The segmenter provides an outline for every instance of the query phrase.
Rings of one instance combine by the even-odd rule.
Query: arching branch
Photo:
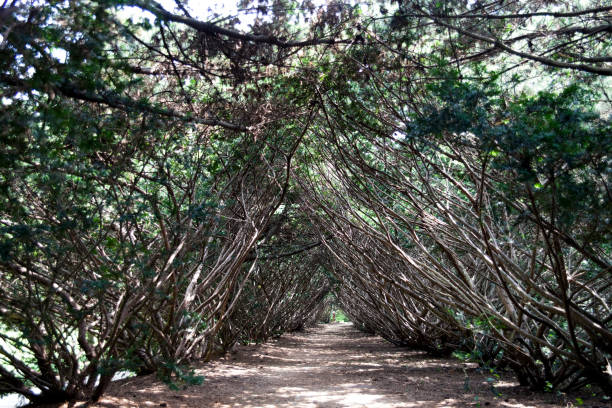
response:
[[[350,39],[316,38],[300,41],[285,41],[275,36],[249,34],[217,26],[216,24],[178,15],[170,12],[165,9],[158,3],[152,0],[139,0],[134,2],[135,5],[152,13],[163,20],[184,24],[202,33],[210,35],[222,35],[233,39],[260,44],[267,44],[276,46],[280,48],[292,48],[319,45],[349,44],[354,40]]]

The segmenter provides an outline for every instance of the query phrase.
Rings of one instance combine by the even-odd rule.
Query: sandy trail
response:
[[[96,407],[300,407],[340,408],[345,407],[391,408],[400,407],[463,407],[467,406],[520,408],[524,407],[569,406],[573,397],[532,393],[513,382],[511,375],[503,375],[493,383],[490,373],[454,359],[434,358],[422,352],[396,347],[375,336],[368,336],[356,330],[349,323],[335,323],[316,327],[300,333],[288,334],[262,345],[241,346],[234,352],[216,361],[202,365],[196,372],[206,377],[203,384],[174,392],[153,376],[123,380],[114,384]],[[596,398],[586,399],[583,395],[584,407],[603,407],[609,405]]]

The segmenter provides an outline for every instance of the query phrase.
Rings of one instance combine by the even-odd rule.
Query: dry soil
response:
[[[502,407],[513,408],[536,407],[609,407],[609,403],[596,396],[585,394],[571,396],[532,392],[516,383],[510,373],[502,373],[499,378],[473,364],[453,359],[431,357],[423,352],[397,347],[376,336],[370,336],[358,331],[349,323],[333,323],[286,335],[265,344],[240,346],[233,352],[220,359],[196,367],[196,373],[206,377],[201,385],[173,391],[153,376],[127,379],[113,383],[109,391],[95,407],[300,407],[340,408],[345,407],[389,408],[410,407]]]

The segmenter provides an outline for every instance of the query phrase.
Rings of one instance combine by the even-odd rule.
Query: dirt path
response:
[[[433,358],[424,353],[396,347],[375,336],[368,336],[355,330],[350,323],[336,323],[317,327],[301,333],[289,334],[263,345],[241,346],[233,353],[219,360],[204,365],[196,371],[205,377],[204,384],[173,392],[153,377],[134,378],[114,383],[108,393],[95,407],[297,407],[339,408],[344,407],[390,408],[401,407],[460,407],[469,406],[518,408],[523,407],[570,406],[577,403],[568,397],[556,397],[546,394],[533,394],[512,382],[511,376],[496,379],[493,388],[487,379],[493,377],[474,366],[452,359]],[[603,407],[608,405],[597,399],[588,400],[583,397],[585,407]]]

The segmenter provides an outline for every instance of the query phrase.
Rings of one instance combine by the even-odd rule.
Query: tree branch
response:
[[[430,18],[440,25],[454,30],[469,37],[495,45],[495,47],[499,48],[511,54],[516,55],[531,60],[539,62],[545,65],[559,68],[572,69],[593,73],[600,75],[612,76],[612,68],[602,67],[584,64],[576,64],[560,61],[526,52],[516,50],[505,44],[502,40],[469,31],[445,22],[441,20],[436,16],[429,15],[428,17]]]
[[[546,16],[558,18],[569,17],[576,17],[589,14],[603,13],[612,10],[612,6],[606,6],[572,12],[540,12],[508,14],[469,14],[447,15],[435,15],[436,18],[445,19],[475,19],[479,18],[488,19],[505,19],[528,18],[542,16]],[[427,17],[431,18],[433,15],[423,12],[419,13],[406,13],[401,15],[401,17],[420,18]]]
[[[78,88],[76,84],[70,83],[65,83],[52,86],[53,90],[73,99],[94,103],[102,104],[111,107],[128,111],[139,111],[158,115],[174,119],[185,122],[202,124],[212,126],[217,126],[236,131],[248,131],[248,127],[241,126],[236,124],[221,120],[212,118],[200,118],[183,115],[170,109],[165,109],[157,107],[144,103],[135,101],[129,98],[109,94],[107,95],[88,92]],[[4,83],[8,85],[17,87],[23,90],[35,90],[27,81],[2,74],[0,74],[0,83]]]
[[[221,35],[238,40],[256,43],[273,45],[282,48],[302,47],[306,46],[319,45],[348,44],[352,42],[352,39],[337,40],[335,39],[313,39],[301,41],[283,41],[275,36],[249,34],[221,27],[209,22],[204,22],[191,18],[178,15],[165,10],[160,4],[152,0],[134,0],[134,5],[150,12],[162,19],[179,23],[184,24],[202,33],[210,35]]]

